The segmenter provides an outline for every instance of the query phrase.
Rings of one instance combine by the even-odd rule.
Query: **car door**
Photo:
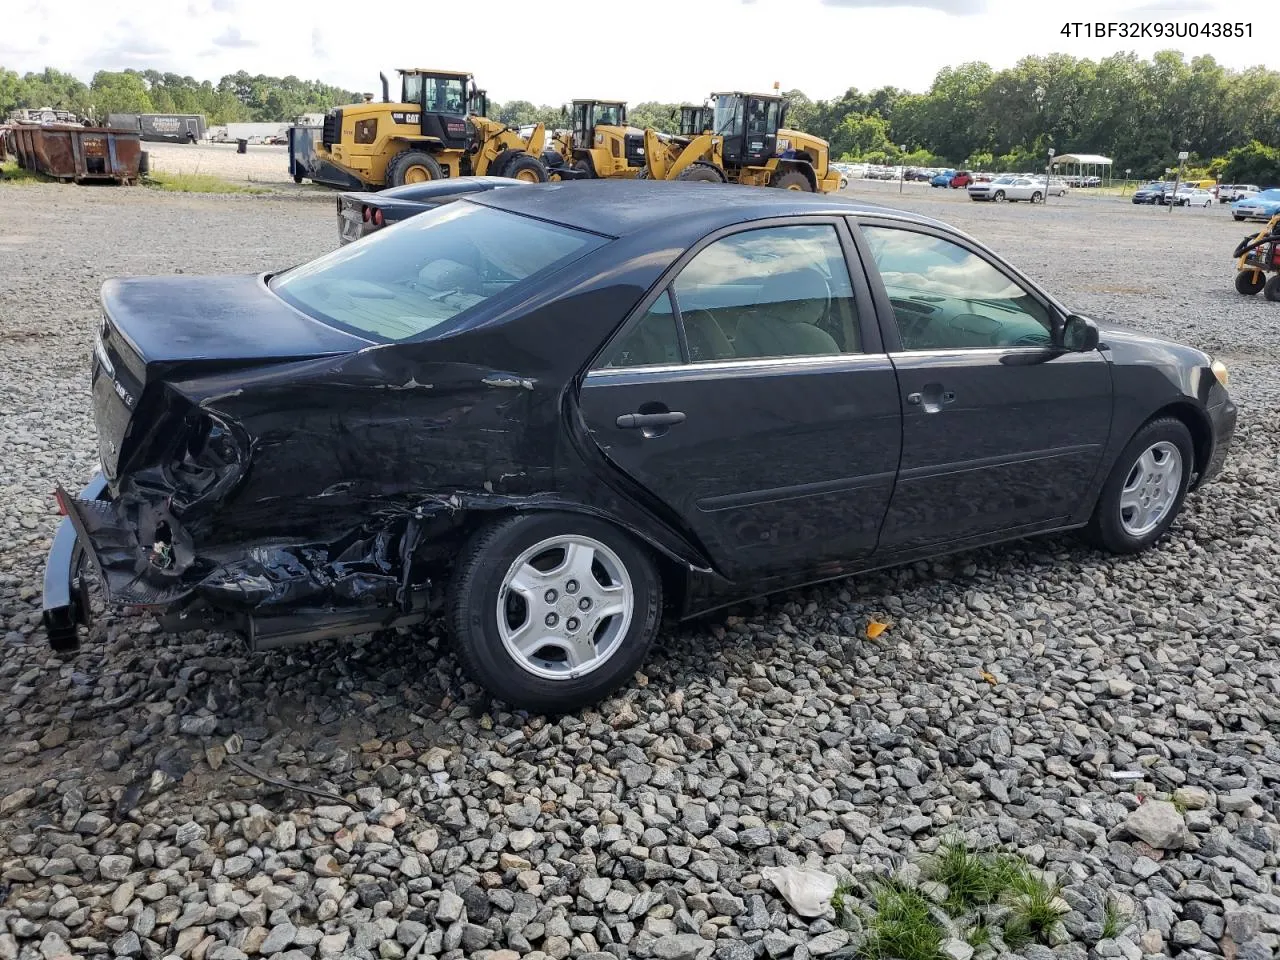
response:
[[[872,552],[892,493],[901,443],[901,408],[892,364],[883,349],[867,285],[847,227],[839,217],[762,221],[710,235],[684,255],[607,344],[583,379],[579,397],[582,420],[618,481],[652,504],[701,544],[719,571],[737,582],[800,581],[811,575],[837,575],[847,562]]]
[[[1034,192],[1035,186],[1032,180],[1024,178],[1020,178],[1015,180],[1008,193],[1008,199],[1022,201],[1029,200]]]
[[[1074,353],[1052,348],[1050,337],[1062,313],[1021,278],[976,245],[939,229],[887,219],[860,217],[857,241],[863,252],[886,343],[904,400],[903,443],[899,476],[879,544],[883,552],[909,551],[932,545],[1049,528],[1063,524],[1079,508],[1097,470],[1110,432],[1112,395],[1110,368],[1100,352]]]

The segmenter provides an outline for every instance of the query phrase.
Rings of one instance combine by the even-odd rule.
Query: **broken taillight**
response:
[[[375,209],[373,215],[373,223],[375,227],[381,227],[384,222],[384,216],[381,209]]]
[[[371,208],[367,206],[362,208],[362,217],[364,222],[368,223],[371,219]]]

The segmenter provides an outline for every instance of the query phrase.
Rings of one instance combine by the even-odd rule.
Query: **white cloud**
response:
[[[238,27],[229,26],[221,34],[213,39],[212,43],[216,46],[228,48],[249,48],[258,46],[256,41],[243,37]]]
[[[555,105],[576,97],[624,97],[632,102],[700,100],[711,89],[797,87],[814,99],[836,97],[852,86],[865,91],[883,85],[923,91],[942,67],[976,59],[1004,68],[1026,55],[1059,52],[1096,59],[1127,49],[1144,56],[1174,46],[1190,57],[1207,53],[1235,69],[1274,61],[1272,45],[1255,23],[1253,39],[1095,40],[1061,34],[1063,23],[1127,19],[1111,0],[1075,0],[1065,7],[1014,0],[827,0],[647,0],[642,17],[629,5],[601,6],[588,18],[553,16],[523,0],[486,0],[481,21],[425,3],[397,6],[393,24],[366,31],[351,27],[351,0],[309,0],[305,6],[280,0],[189,0],[153,5],[137,21],[103,28],[101,0],[62,0],[40,3],[0,0],[4,20],[0,57],[5,67],[22,71],[54,66],[89,80],[95,70],[146,66],[215,81],[234,71],[319,79],[355,91],[376,90],[380,70],[393,77],[392,68],[421,65],[472,70],[494,100],[522,99]],[[1125,0],[1154,10],[1135,19],[1241,20],[1238,7],[1228,0]],[[484,30],[465,29],[478,21]],[[49,43],[33,42],[44,33]]]

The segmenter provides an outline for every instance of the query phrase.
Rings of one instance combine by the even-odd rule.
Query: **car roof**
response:
[[[908,212],[864,202],[813,193],[726,184],[722,185],[668,181],[602,179],[543,184],[529,190],[499,190],[466,197],[466,201],[555,222],[617,239],[664,226],[686,224],[698,237],[714,229],[747,221],[778,217],[825,214],[839,216],[883,213],[956,232],[946,224]]]

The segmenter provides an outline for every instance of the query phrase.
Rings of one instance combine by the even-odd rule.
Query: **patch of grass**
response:
[[[984,918],[980,918],[964,932],[964,938],[967,943],[976,950],[991,944],[992,938],[992,928]]]
[[[8,161],[0,164],[0,183],[11,184],[25,184],[50,182],[48,178],[38,173],[20,168],[15,161]]]
[[[929,901],[915,889],[893,881],[879,881],[872,890],[875,913],[867,922],[867,934],[859,953],[868,960],[940,960],[946,933],[931,912]]]
[[[1131,919],[1130,914],[1120,908],[1114,900],[1109,898],[1104,908],[1104,918],[1102,928],[1102,939],[1114,939],[1127,927]]]
[[[231,182],[209,174],[191,173],[168,173],[160,171],[154,171],[144,178],[145,185],[167,192],[229,194],[262,194],[270,191]]]
[[[943,841],[939,852],[922,865],[929,878],[947,886],[947,896],[943,906],[953,915],[996,902],[1013,883],[1022,866],[1020,861],[1010,855],[1001,853],[981,853],[970,851],[961,838],[951,838]]]
[[[1051,932],[1070,909],[1061,898],[1061,888],[1058,883],[1048,881],[1025,866],[1012,878],[1005,899],[1012,912],[1004,928],[1004,940],[1014,949],[1032,942],[1048,945]]]

